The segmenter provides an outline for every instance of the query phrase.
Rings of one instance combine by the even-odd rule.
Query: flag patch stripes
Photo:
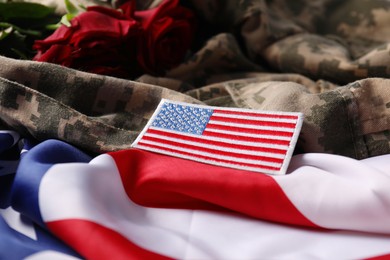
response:
[[[261,111],[245,109],[225,108],[190,104],[163,99],[160,103],[155,112],[141,133],[132,145],[132,147],[173,156],[221,166],[270,174],[285,174],[302,125],[303,117],[302,113]]]

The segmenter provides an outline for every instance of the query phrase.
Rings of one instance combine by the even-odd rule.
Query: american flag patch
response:
[[[154,114],[133,144],[132,147],[168,155],[216,165],[269,174],[285,174],[302,125],[303,117],[302,113],[261,111],[245,109],[226,108],[189,104],[162,99]]]

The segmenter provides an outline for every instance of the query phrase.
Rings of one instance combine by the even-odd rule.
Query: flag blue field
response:
[[[35,211],[39,211],[35,202],[28,205],[19,205],[20,211],[13,209],[21,200],[14,196],[15,189],[19,186],[21,180],[24,182],[29,181],[28,185],[23,185],[22,189],[26,188],[37,187],[32,180],[36,177],[34,173],[37,173],[34,166],[30,167],[28,179],[23,180],[16,178],[16,172],[21,159],[37,142],[33,140],[23,139],[15,131],[0,131],[0,229],[0,259],[24,259],[27,257],[39,259],[76,259],[80,257],[74,250],[49,232],[45,227],[42,221],[34,221],[37,219],[28,214],[23,214],[20,212],[32,212],[32,210],[26,210],[26,208],[35,208]],[[35,196],[35,191],[31,190],[26,190],[24,195],[30,198]]]

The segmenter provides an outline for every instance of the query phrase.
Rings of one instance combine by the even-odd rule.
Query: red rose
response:
[[[180,0],[166,0],[156,8],[143,11],[135,11],[134,16],[136,20],[140,22],[143,29],[143,41],[140,41],[137,59],[141,67],[147,72],[151,74],[162,74],[166,71],[180,64],[183,60],[192,43],[195,27],[195,18],[192,12],[188,9],[178,5]]]
[[[37,61],[51,62],[76,69],[94,73],[127,78],[133,78],[145,72],[155,75],[160,75],[182,62],[191,44],[194,32],[194,16],[190,10],[178,5],[180,0],[166,0],[156,8],[143,11],[135,11],[135,0],[130,0],[121,6],[119,10],[112,9],[99,6],[90,7],[84,12],[72,19],[70,27],[63,25],[50,36],[44,40],[36,41],[33,46],[38,52],[33,59]]]
[[[137,72],[136,63],[136,43],[140,30],[139,24],[133,19],[122,12],[112,9],[99,6],[90,7],[84,12],[72,19],[70,28],[64,25],[59,28],[50,36],[44,40],[36,41],[33,48],[39,51],[33,59],[37,61],[42,61],[54,63],[89,72],[113,76],[130,78],[136,76]],[[130,4],[127,8],[131,8]]]

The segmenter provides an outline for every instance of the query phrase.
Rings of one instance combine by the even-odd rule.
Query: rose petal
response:
[[[133,20],[134,15],[135,10],[136,12],[136,1],[132,0],[130,0],[120,6],[119,9],[123,11],[124,16],[128,18],[132,18]]]
[[[74,32],[72,37],[72,41],[76,43],[80,41],[84,37],[91,34],[95,34],[102,35],[102,37],[109,35],[113,37],[121,36],[122,35],[127,35],[133,28],[134,30],[137,25],[136,21],[132,20],[122,20],[112,19],[111,17],[104,14],[92,11],[94,12],[86,12],[74,18],[75,22],[77,22],[79,26]]]
[[[84,13],[93,12],[95,12],[103,14],[111,17],[117,19],[129,19],[122,12],[115,9],[105,7],[96,5],[97,6],[91,6],[87,7],[87,12]]]
[[[73,28],[68,27],[64,25],[58,28],[58,29],[54,31],[54,33],[45,39],[43,40],[39,40],[35,41],[33,45],[33,49],[48,49],[51,45],[64,43],[70,38],[73,31]]]
[[[43,53],[39,52],[39,55],[37,55],[32,59],[36,61],[47,62],[55,63],[66,66],[70,66],[72,62],[71,55],[71,54],[73,50],[70,46],[54,44],[47,51]]]
[[[142,27],[146,29],[150,27],[151,26],[153,22],[167,15],[168,14],[178,6],[179,2],[179,0],[165,0],[165,1],[155,8],[141,11],[136,11],[134,14],[135,19],[141,21]]]

